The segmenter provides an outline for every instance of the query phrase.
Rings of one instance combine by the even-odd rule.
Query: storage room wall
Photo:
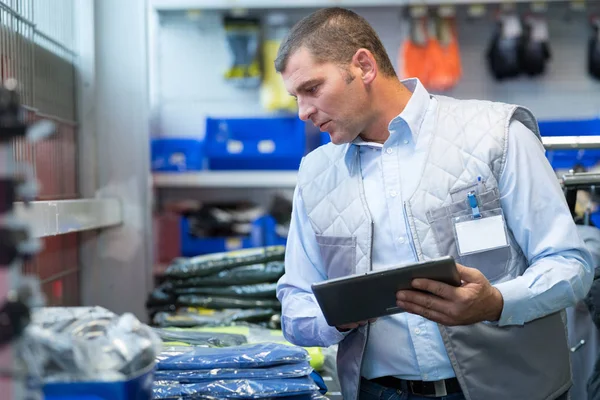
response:
[[[152,137],[204,137],[205,117],[240,117],[269,115],[261,106],[258,89],[245,90],[234,88],[223,79],[224,72],[230,65],[231,57],[222,22],[224,10],[200,10],[192,12],[163,12],[160,16],[160,27],[155,33],[156,42],[151,60],[152,116]],[[466,6],[456,7],[463,75],[458,85],[444,94],[461,98],[476,98],[517,103],[528,107],[541,119],[567,119],[588,118],[600,115],[600,82],[593,81],[586,73],[586,51],[590,30],[588,23],[590,10],[582,12],[570,11],[568,3],[552,3],[547,10],[552,57],[545,75],[535,79],[525,77],[499,82],[493,79],[487,67],[485,53],[494,31],[494,12],[498,10],[498,5],[486,6],[486,15],[480,18],[468,18]],[[249,199],[267,208],[275,193],[291,197],[292,189],[256,189],[222,188],[215,190],[195,188],[171,188],[157,191],[158,203],[162,205],[176,200],[211,201],[226,201]],[[406,8],[396,7],[355,8],[376,28],[398,72],[398,53],[407,35]],[[179,216],[174,213],[161,212],[155,219],[154,228],[158,262],[167,263],[178,254]],[[263,21],[269,12],[283,12],[293,23],[314,10],[308,9],[286,9],[282,10],[251,10],[249,15],[260,15]],[[526,3],[517,5],[518,12],[527,12],[531,4]],[[429,12],[435,12],[437,8],[431,7]]]
[[[168,13],[162,14],[156,59],[156,99],[154,111],[154,136],[203,137],[205,116],[255,116],[267,114],[261,107],[257,90],[242,90],[231,87],[222,77],[231,60],[221,21],[223,11],[202,11],[194,14]],[[552,59],[544,76],[534,79],[524,77],[496,83],[490,75],[486,64],[485,53],[494,29],[493,13],[497,6],[487,6],[487,15],[481,18],[468,18],[465,7],[458,7],[458,32],[463,70],[463,76],[458,86],[444,94],[462,98],[479,98],[520,104],[530,108],[539,119],[571,119],[593,117],[600,114],[600,82],[594,81],[586,74],[586,54],[589,35],[588,12],[571,12],[567,3],[548,5],[548,15]],[[355,9],[376,28],[398,71],[398,52],[406,36],[406,23],[403,19],[403,9],[394,7]],[[312,10],[282,10],[295,22]],[[518,10],[527,12],[530,4],[520,4]],[[268,12],[255,10],[253,12],[264,16]]]

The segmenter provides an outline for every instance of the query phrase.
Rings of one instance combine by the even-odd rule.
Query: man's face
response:
[[[360,78],[361,69],[350,64],[345,68],[332,63],[317,63],[309,51],[305,48],[301,48],[290,56],[286,69],[282,73],[285,86],[289,93],[297,98],[300,119],[304,121],[310,121],[322,131],[326,131],[330,134],[332,142],[336,144],[348,143],[352,141],[365,129],[369,103],[365,87]]]

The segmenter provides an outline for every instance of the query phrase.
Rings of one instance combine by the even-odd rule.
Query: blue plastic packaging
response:
[[[301,377],[310,375],[313,370],[308,361],[304,361],[293,364],[287,364],[270,367],[260,368],[249,368],[239,369],[231,368],[199,369],[183,371],[157,371],[155,375],[155,380],[174,381],[182,383],[194,383],[206,381],[229,379],[270,379],[293,378]]]
[[[205,152],[209,169],[216,170],[297,170],[305,151],[306,144],[305,123],[296,116],[289,117],[255,118],[206,118]]]
[[[309,395],[320,389],[310,377],[301,377],[303,378],[249,380],[245,379],[227,380],[218,380],[192,384],[182,384],[170,381],[155,381],[153,391],[155,399],[162,399],[180,396],[206,396],[219,399],[226,398],[255,399],[304,395]]]
[[[266,342],[232,347],[218,348],[195,347],[191,348],[184,347],[162,352],[157,358],[158,362],[157,369],[162,370],[190,370],[224,368],[259,368],[287,364],[292,364],[309,360],[308,353],[304,348],[283,344]]]

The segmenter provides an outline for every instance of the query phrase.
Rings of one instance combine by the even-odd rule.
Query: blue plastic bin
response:
[[[305,151],[306,144],[305,123],[295,116],[293,117],[259,118],[235,118],[227,119],[207,118],[206,124],[205,147],[205,153],[209,169],[216,170],[297,170]]]
[[[204,158],[203,151],[203,141],[195,139],[169,138],[157,138],[151,140],[151,165],[153,171],[162,172],[174,172],[195,171],[203,169],[203,162]]]
[[[127,381],[121,382],[80,382],[58,383],[49,383],[44,386],[43,391],[45,400],[152,400],[152,389],[154,378],[154,366],[153,366],[138,376]]]
[[[600,135],[600,119],[589,119],[587,120],[571,120],[539,121],[540,132],[542,136],[579,136]],[[573,168],[576,164],[580,164],[586,167],[591,167],[597,164],[600,160],[600,150],[591,150],[576,149],[572,150],[547,150],[546,155],[554,169],[568,169]]]
[[[253,233],[256,237],[256,241],[261,242],[263,246],[282,245],[286,245],[287,237],[283,237],[277,234],[276,229],[276,222],[274,218],[270,215],[264,215],[256,220],[253,224]]]
[[[260,246],[252,235],[237,237],[208,237],[206,238],[193,236],[189,231],[189,223],[187,218],[182,216],[180,221],[181,237],[180,246],[181,244],[181,257],[192,257],[205,254],[220,252],[231,251],[245,248],[258,247]]]

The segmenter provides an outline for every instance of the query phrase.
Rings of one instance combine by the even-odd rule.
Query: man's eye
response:
[[[318,85],[316,85],[312,87],[307,90],[308,93],[312,93],[311,94],[316,92],[318,88]]]

